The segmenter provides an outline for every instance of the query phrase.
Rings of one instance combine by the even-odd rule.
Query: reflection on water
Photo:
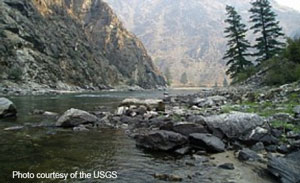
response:
[[[159,182],[151,176],[156,173],[167,173],[180,175],[187,171],[194,172],[199,172],[198,167],[187,167],[180,161],[166,154],[160,154],[146,153],[141,150],[136,148],[133,140],[129,138],[120,130],[103,129],[86,132],[74,132],[67,130],[52,128],[32,128],[28,127],[19,131],[3,131],[4,127],[36,123],[45,123],[54,124],[56,119],[35,115],[28,114],[34,109],[38,109],[61,113],[72,107],[89,111],[95,109],[96,107],[103,106],[108,110],[114,110],[121,100],[128,97],[149,98],[163,98],[163,91],[145,91],[143,92],[106,92],[87,94],[74,94],[55,96],[37,96],[15,97],[10,98],[16,105],[19,111],[17,119],[8,119],[0,121],[0,182],[18,182],[11,179],[12,171],[31,172],[35,173],[42,172],[65,172],[69,173],[77,171],[91,172],[96,171],[118,171],[118,180],[82,180],[76,179],[71,182],[108,182],[112,181],[117,182]],[[192,93],[197,91],[170,91],[170,95]],[[201,182],[211,182],[211,179],[198,174],[201,178]],[[199,182],[200,179],[183,179],[187,182]],[[59,180],[42,180],[45,182],[59,182]],[[206,168],[205,171],[217,171]]]

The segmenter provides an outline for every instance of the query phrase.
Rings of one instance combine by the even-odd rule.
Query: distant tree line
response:
[[[294,81],[300,79],[300,39],[287,39],[288,46],[284,43],[285,39],[282,29],[279,25],[279,22],[276,18],[277,15],[272,11],[272,7],[269,0],[255,0],[251,2],[251,8],[249,11],[251,14],[250,19],[251,25],[250,29],[256,37],[255,42],[252,46],[246,38],[247,32],[248,30],[245,24],[242,23],[242,19],[234,7],[230,6],[226,6],[227,17],[225,21],[228,25],[225,29],[224,32],[228,41],[227,44],[228,48],[223,58],[223,59],[227,60],[228,69],[226,73],[233,81],[233,83],[242,81],[263,68],[269,68],[266,78],[266,84],[281,84]],[[254,53],[250,53],[249,49],[253,47]]]

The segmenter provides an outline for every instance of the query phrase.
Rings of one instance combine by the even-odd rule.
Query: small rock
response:
[[[277,150],[278,152],[283,154],[287,154],[289,152],[289,148],[288,145],[284,144],[283,144],[279,146],[278,145]]]
[[[87,129],[84,125],[80,125],[76,127],[73,127],[73,131],[89,131],[89,129]]]
[[[219,164],[219,168],[231,170],[234,170],[234,165],[231,163],[225,163],[220,165]]]
[[[251,150],[258,152],[263,151],[265,148],[263,143],[261,142],[259,142],[257,143],[251,147]]]
[[[241,150],[238,155],[238,159],[242,161],[248,161],[248,160],[252,161],[256,161],[261,159],[261,157],[260,156],[256,154],[257,153],[247,148],[245,148]]]
[[[148,133],[144,134],[141,134],[137,135],[134,137],[137,143],[137,145],[148,149],[159,150],[165,151],[169,151],[181,146],[187,143],[187,138],[181,134],[169,131],[162,130],[158,130],[156,131],[152,131]]]
[[[265,148],[267,152],[276,152],[277,150],[277,146],[275,145],[268,145],[270,146],[266,146]]]
[[[15,117],[17,113],[16,107],[15,106],[12,101],[8,100],[10,99],[5,98],[1,97],[3,98],[0,98],[0,118]]]
[[[15,131],[20,130],[24,128],[24,126],[12,126],[14,127],[9,127],[4,129],[4,131]]]

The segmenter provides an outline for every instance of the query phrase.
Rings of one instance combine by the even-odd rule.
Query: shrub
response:
[[[16,81],[20,81],[22,78],[23,72],[21,68],[19,67],[12,67],[8,72],[8,79],[14,80]]]
[[[280,59],[282,60],[276,59],[272,59],[270,67],[266,75],[265,82],[268,85],[280,85],[293,82],[299,80],[300,78],[300,64],[295,63],[286,59]]]

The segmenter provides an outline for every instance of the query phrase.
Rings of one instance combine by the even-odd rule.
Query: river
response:
[[[57,119],[51,117],[47,117],[40,115],[34,115],[30,112],[37,109],[54,112],[61,114],[65,111],[71,108],[76,108],[88,111],[99,109],[113,112],[121,101],[125,98],[131,97],[142,98],[162,98],[165,91],[158,91],[113,92],[108,92],[68,94],[53,96],[31,96],[9,97],[15,104],[18,110],[18,117],[15,119],[6,119],[0,121],[0,182],[52,182],[94,182],[141,183],[164,182],[157,179],[152,175],[157,174],[166,174],[179,176],[183,178],[183,182],[208,183],[212,182],[221,183],[229,182],[239,176],[235,172],[228,174],[228,171],[209,165],[198,163],[189,156],[179,157],[170,154],[149,152],[143,150],[136,147],[134,140],[128,137],[123,130],[103,129],[92,130],[87,132],[75,132],[71,130],[51,127],[33,128],[29,126],[41,124],[46,125],[53,125]],[[61,179],[12,179],[12,171],[19,171],[23,173],[31,172],[35,175],[38,173],[69,173],[79,172],[92,173],[95,171],[117,171],[117,179],[86,179],[69,179],[65,181]],[[183,95],[195,93],[198,90],[169,90],[169,95]],[[28,126],[18,131],[4,131],[3,128],[21,125]]]

